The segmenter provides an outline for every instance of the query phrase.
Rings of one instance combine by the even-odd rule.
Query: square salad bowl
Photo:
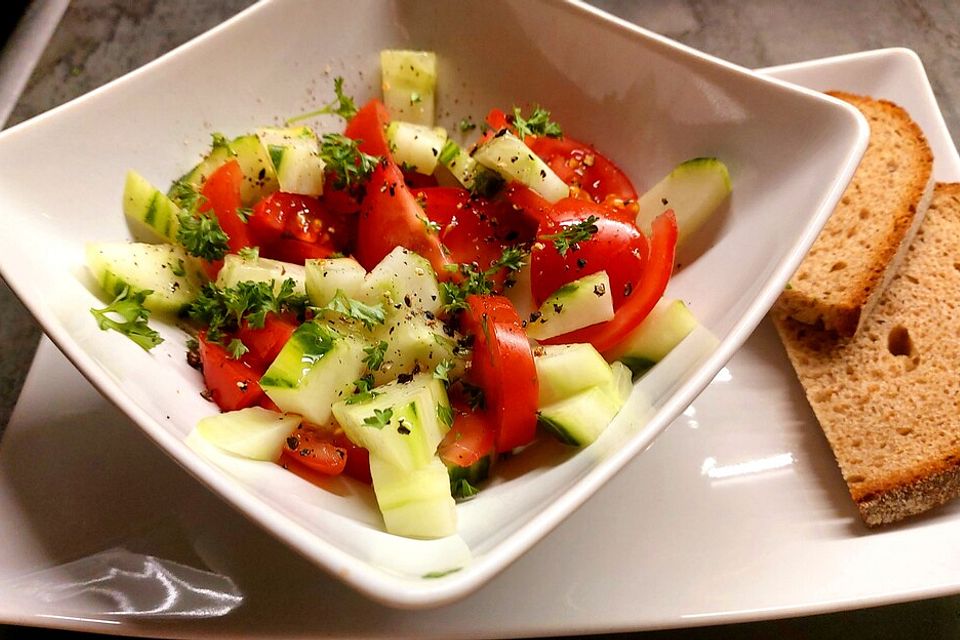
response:
[[[655,439],[705,387],[755,328],[798,264],[846,186],[867,144],[867,124],[854,109],[820,94],[751,73],[577,3],[489,0],[453,3],[277,0],[258,4],[206,34],[105,87],[0,134],[0,203],[5,229],[0,236],[0,273],[67,357],[100,392],[125,412],[163,451],[239,511],[317,565],[377,601],[400,608],[425,608],[451,602],[477,589],[542,538]],[[452,131],[464,116],[480,122],[490,108],[542,104],[573,138],[588,141],[623,168],[641,193],[683,160],[717,156],[729,169],[733,195],[682,250],[666,295],[684,300],[702,325],[635,385],[627,404],[595,443],[577,451],[545,440],[499,464],[496,476],[476,497],[457,506],[458,534],[433,541],[387,535],[371,489],[347,478],[312,483],[276,464],[243,459],[197,444],[189,437],[199,419],[218,410],[202,397],[203,377],[185,361],[187,335],[173,319],[150,318],[165,342],[148,352],[114,332],[101,331],[88,309],[104,306],[104,297],[85,267],[84,243],[132,238],[120,208],[125,174],[132,168],[163,189],[198,161],[216,130],[231,138],[312,110],[333,100],[333,78],[344,77],[344,90],[360,104],[380,93],[379,50],[417,49],[437,52],[437,121]],[[309,123],[321,132],[343,130],[338,118],[324,114]],[[617,522],[597,522],[600,545],[606,528]]]

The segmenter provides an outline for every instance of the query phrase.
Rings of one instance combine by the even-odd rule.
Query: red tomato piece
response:
[[[201,190],[203,200],[198,209],[202,212],[213,211],[222,229],[229,236],[228,245],[230,251],[234,253],[245,247],[251,246],[247,225],[237,212],[241,205],[241,186],[243,179],[243,173],[237,161],[231,160],[214,171],[204,183]]]
[[[431,264],[441,279],[449,278],[452,274],[444,267],[452,262],[443,252],[438,234],[428,228],[428,219],[412,193],[405,185],[401,171],[392,161],[382,161],[373,172],[368,183],[359,218],[357,243],[355,258],[369,271],[397,246],[402,246],[426,258]]]
[[[369,462],[369,451],[351,442],[344,433],[338,433],[334,438],[334,443],[338,446],[344,448],[347,452],[346,464],[343,472],[344,474],[366,484],[371,484],[372,480]]]
[[[346,251],[354,238],[353,221],[350,216],[330,213],[319,199],[304,195],[281,192],[276,192],[258,201],[248,221],[251,243],[260,247],[262,256],[302,264],[306,259],[326,257],[337,251]]]
[[[605,206],[573,198],[566,198],[557,202],[550,211],[548,222],[541,227],[537,244],[531,254],[531,281],[534,300],[538,306],[543,304],[544,300],[565,284],[604,269],[610,278],[614,308],[618,308],[641,284],[649,250],[647,240],[632,221],[625,221],[615,215]],[[562,254],[548,236],[560,233],[571,225],[585,221],[593,215],[598,231],[587,239],[577,243]]]
[[[335,253],[331,248],[322,244],[317,244],[293,238],[282,238],[276,242],[266,247],[263,252],[264,257],[302,265],[308,259],[315,259],[326,258]]]
[[[359,141],[358,148],[364,153],[388,158],[392,158],[386,138],[386,128],[390,121],[389,113],[381,101],[373,98],[357,112],[347,125],[344,133],[347,137]]]
[[[551,167],[558,176],[568,184],[577,186],[589,193],[596,202],[603,202],[609,195],[621,200],[635,202],[638,198],[637,193],[628,177],[612,162],[589,145],[577,141],[569,137],[557,138],[542,136],[530,136],[526,141],[532,150]]]
[[[246,361],[265,369],[272,363],[297,327],[296,321],[292,318],[271,313],[266,316],[263,328],[252,328],[245,320],[236,335],[249,350],[244,357]]]
[[[506,297],[493,295],[486,296],[470,295],[466,300],[468,307],[463,317],[463,331],[474,337],[473,356],[468,377],[484,391],[485,413],[494,429],[495,444],[497,452],[506,452],[531,442],[535,438],[537,419],[538,383],[532,351],[517,311]]]
[[[503,193],[505,200],[537,225],[554,222],[550,215],[553,205],[539,194],[525,185],[515,182],[511,182],[506,187]]]
[[[673,269],[677,237],[677,225],[675,216],[672,210],[668,210],[656,218],[652,224],[649,259],[644,271],[640,284],[617,310],[614,318],[607,322],[594,325],[543,341],[550,344],[589,342],[602,353],[614,347],[648,315],[663,294]]]
[[[262,373],[243,360],[234,360],[222,345],[206,340],[206,331],[201,331],[198,337],[200,348],[199,350],[205,385],[215,403],[224,411],[232,411],[256,405],[264,394],[258,383]]]
[[[288,437],[282,452],[282,458],[305,466],[320,473],[328,475],[338,475],[342,473],[347,463],[348,453],[346,449],[334,443],[333,436],[311,426],[303,424]]]
[[[438,448],[438,454],[444,462],[462,467],[469,467],[494,450],[494,429],[488,417],[482,413],[455,406],[453,424]]]

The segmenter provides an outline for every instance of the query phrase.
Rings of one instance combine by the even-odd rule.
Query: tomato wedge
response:
[[[614,347],[647,316],[662,296],[673,269],[677,237],[677,227],[676,218],[672,210],[668,210],[656,218],[652,224],[652,233],[650,241],[650,255],[640,284],[616,311],[615,316],[609,321],[587,327],[543,341],[547,344],[574,343],[589,342],[602,353]]]
[[[559,201],[549,210],[547,222],[541,225],[537,244],[531,254],[531,285],[536,305],[542,305],[544,300],[565,284],[602,270],[609,276],[615,310],[642,284],[649,250],[647,240],[632,221],[624,220],[606,206],[574,198],[566,198]],[[597,232],[561,253],[550,236],[562,232],[571,225],[586,222],[593,215]]]
[[[347,137],[359,141],[358,148],[364,153],[388,158],[392,158],[386,138],[385,131],[390,119],[388,110],[380,100],[372,99],[361,108],[348,123],[344,132]]]
[[[582,143],[570,137],[554,138],[543,136],[529,136],[526,141],[531,150],[547,163],[565,183],[584,189],[597,202],[602,202],[610,196],[625,201],[636,201],[639,196],[628,177],[611,161],[595,150],[592,145]]]
[[[441,459],[446,463],[462,467],[469,467],[494,450],[494,443],[495,435],[493,426],[487,416],[479,412],[463,407],[454,406],[454,423],[439,446],[437,452]]]
[[[203,200],[199,207],[200,212],[213,211],[223,231],[229,236],[228,243],[230,252],[236,253],[242,248],[251,246],[247,225],[237,212],[241,205],[241,186],[243,179],[243,173],[237,160],[231,160],[214,171],[204,183],[201,192]]]
[[[237,336],[249,350],[244,356],[244,360],[265,370],[272,363],[297,327],[299,325],[294,318],[270,313],[266,315],[263,327],[257,328],[251,327],[245,320],[237,332]]]
[[[538,383],[532,351],[516,310],[506,297],[494,295],[472,295],[465,298],[468,306],[462,320],[464,333],[474,336],[473,357],[468,377],[484,391],[484,412],[493,427],[496,451],[507,452],[531,442],[535,438],[537,419]]]
[[[201,331],[198,337],[200,358],[202,366],[205,385],[212,399],[224,411],[232,411],[256,405],[264,394],[258,383],[262,373],[243,360],[232,359],[227,351],[222,345],[207,340],[205,331]]]
[[[305,466],[320,473],[328,475],[338,475],[343,472],[347,462],[348,454],[346,449],[337,445],[332,441],[332,437],[315,428],[308,425],[301,425],[295,432],[288,437],[282,452],[282,458]]]
[[[438,234],[428,227],[428,218],[404,182],[402,172],[392,161],[384,160],[379,163],[370,178],[359,216],[357,244],[355,258],[369,271],[397,246],[402,246],[428,259],[440,279],[449,278],[451,274],[445,267],[452,262],[443,252]]]

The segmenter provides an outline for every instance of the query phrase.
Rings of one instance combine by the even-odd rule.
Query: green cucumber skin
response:
[[[154,233],[167,242],[176,243],[176,237],[179,226],[179,217],[180,209],[176,204],[139,174],[133,171],[128,171],[125,183],[123,197],[123,210],[127,218],[144,224]]]
[[[260,386],[292,389],[299,386],[303,378],[316,363],[332,350],[337,339],[344,339],[330,327],[311,322],[306,322],[296,329],[274,362],[260,380]]]
[[[619,361],[626,365],[631,371],[633,376],[637,377],[641,376],[654,367],[659,362],[648,358],[624,356]]]
[[[544,416],[538,412],[537,416],[538,424],[545,428],[552,436],[564,444],[572,446],[581,446],[583,443],[570,434],[562,425]]]

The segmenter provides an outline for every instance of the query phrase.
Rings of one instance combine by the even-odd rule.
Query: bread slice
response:
[[[845,336],[853,335],[869,314],[897,266],[918,227],[928,203],[932,187],[932,153],[921,130],[904,110],[891,102],[839,92],[829,94],[853,105],[864,114],[870,124],[870,140],[864,156],[842,198],[778,302],[780,309],[798,321],[810,324],[820,324]]]
[[[960,495],[960,292],[960,184],[938,184],[928,212],[900,268],[860,331],[854,337],[840,337],[834,332],[799,323],[778,310],[773,313],[774,322],[813,409],[834,452],[844,478],[866,524],[872,526],[892,522],[929,509]]]

